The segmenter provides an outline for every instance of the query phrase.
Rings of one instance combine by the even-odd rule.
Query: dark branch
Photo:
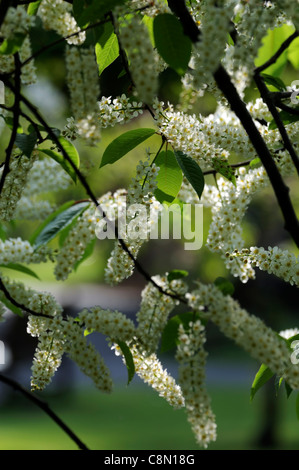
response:
[[[255,149],[265,168],[274,191],[285,221],[285,229],[289,232],[298,248],[299,246],[299,223],[289,195],[289,189],[285,184],[268,148],[257,128],[250,114],[232,82],[229,75],[222,65],[220,65],[214,74],[214,78],[219,88],[227,100],[231,108],[239,119]],[[181,21],[185,32],[194,43],[200,38],[200,33],[183,0],[168,0],[168,5]],[[291,40],[289,37],[289,43],[284,45],[285,49],[290,44]],[[273,63],[277,58],[273,57]],[[293,38],[297,37],[297,33]],[[195,27],[197,31],[196,35]]]
[[[17,130],[19,125],[20,109],[20,103],[21,75],[19,54],[17,52],[14,56],[15,68],[15,87],[14,104],[12,108],[13,116],[13,121],[12,130],[10,138],[8,145],[6,149],[6,156],[3,171],[1,176],[0,185],[0,195],[1,195],[4,185],[6,177],[10,170],[10,161],[13,149],[17,134]]]
[[[12,379],[7,377],[0,373],[0,381],[5,384],[11,387],[15,390],[19,392],[26,398],[37,406],[42,410],[63,430],[76,444],[81,450],[89,450],[87,447],[69,427],[52,411],[47,403],[41,400],[41,399],[31,392],[22,387],[19,383]]]
[[[268,108],[271,113],[279,131],[286,149],[289,153],[291,157],[298,174],[299,174],[299,160],[296,152],[292,145],[287,132],[283,123],[281,119],[278,111],[273,103],[267,87],[264,82],[261,76],[257,73],[255,73],[254,78],[257,86],[259,90],[261,96],[264,102],[268,107]]]
[[[23,304],[20,303],[13,298],[10,293],[6,286],[4,284],[1,278],[0,279],[0,289],[4,294],[7,299],[15,306],[19,308],[29,314],[38,317],[48,318],[48,319],[52,318],[51,316],[41,313],[36,312],[27,307]]]
[[[275,63],[280,56],[289,46],[293,41],[295,39],[299,36],[299,32],[295,31],[294,33],[285,40],[274,55],[266,62],[262,65],[256,68],[255,70],[255,74],[259,74],[269,67],[270,66]]]

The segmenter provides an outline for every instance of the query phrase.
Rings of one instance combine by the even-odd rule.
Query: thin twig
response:
[[[12,106],[13,118],[12,131],[8,145],[6,149],[6,156],[2,174],[0,182],[0,195],[1,195],[5,182],[6,177],[10,170],[10,161],[14,146],[17,135],[17,131],[19,126],[20,108],[20,100],[21,78],[20,80],[21,75],[19,54],[17,52],[14,56],[15,68],[15,88],[16,92],[15,94],[13,108]]]
[[[286,149],[289,153],[291,157],[298,174],[299,174],[299,160],[297,154],[292,145],[287,132],[278,112],[269,95],[269,91],[262,78],[258,73],[255,72],[254,79],[259,90],[261,96],[264,102],[268,107],[269,111],[270,111],[279,131]]]
[[[88,448],[79,438],[56,414],[49,406],[46,402],[42,401],[41,399],[31,392],[27,390],[16,381],[1,374],[0,375],[0,381],[5,384],[11,387],[22,394],[26,398],[32,402],[47,414],[76,444],[80,450],[89,450]]]
[[[299,32],[297,31],[296,31],[284,41],[276,52],[270,59],[260,66],[255,68],[255,74],[259,74],[272,65],[276,62],[281,55],[289,46],[293,41],[295,39],[299,36]]]
[[[104,24],[109,21],[109,19],[105,19],[100,21],[99,21],[88,26],[76,32],[72,33],[67,36],[58,39],[44,46],[38,50],[23,62],[21,64],[21,68],[37,57],[42,54],[46,51],[60,44],[65,42],[68,39],[77,36],[83,32],[87,31],[103,24]]]
[[[3,281],[0,277],[0,289],[4,294],[7,299],[15,306],[19,308],[29,314],[33,316],[46,318],[50,319],[54,317],[52,317],[48,315],[42,313],[36,312],[15,300],[11,295],[9,291],[3,282]]]

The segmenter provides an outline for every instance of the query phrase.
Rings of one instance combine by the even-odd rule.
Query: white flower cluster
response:
[[[0,264],[19,263],[30,263],[32,259],[33,252],[33,248],[28,241],[25,241],[20,238],[13,239],[11,238],[4,241],[0,239]]]
[[[28,61],[23,67],[22,65],[21,74],[21,82],[25,85],[30,85],[36,83],[37,80],[36,69],[35,65],[33,60]],[[24,62],[32,56],[31,42],[29,36],[27,36],[24,41],[19,51],[20,57],[21,62]]]
[[[100,307],[96,306],[89,309],[82,310],[78,315],[79,323],[90,332],[95,331],[103,334],[109,337],[113,341],[129,341],[135,336],[135,326],[133,322],[122,313],[116,310],[103,309]]]
[[[70,93],[71,111],[74,118],[74,123],[72,120],[72,126],[76,125],[76,132],[90,145],[95,145],[100,139],[100,129],[97,117],[98,106],[97,101],[99,97],[100,91],[98,71],[94,50],[92,47],[88,48],[66,47],[66,62],[67,74],[66,79]]]
[[[225,262],[227,268],[235,277],[239,277],[242,282],[247,282],[249,278],[254,278],[254,270],[250,263],[242,261],[243,258],[238,256],[230,256],[226,253],[232,254],[234,250],[241,251],[244,246],[241,223],[248,207],[255,194],[265,188],[269,185],[269,179],[263,166],[256,168],[248,168],[242,167],[238,169],[236,181],[235,185],[222,177],[218,179],[218,189],[210,185],[206,185],[201,199],[201,202],[212,210],[212,221],[210,225],[207,242],[207,246],[214,252],[219,253]],[[288,175],[294,172],[294,168],[287,152],[281,152],[275,156],[278,167],[283,175]]]
[[[136,226],[136,232],[134,232],[134,238],[128,233],[122,234],[122,238],[127,247],[132,255],[136,258],[139,250],[149,234],[152,227],[152,221],[156,220],[155,213],[159,214],[161,205],[152,195],[156,187],[156,176],[159,170],[155,164],[149,165],[150,154],[145,162],[140,161],[136,169],[136,175],[132,180],[127,192],[127,204],[129,208],[135,204],[144,204],[147,209],[151,207],[150,217],[143,221],[142,227],[140,227],[139,220]],[[112,285],[116,284],[129,277],[133,274],[134,268],[134,263],[128,253],[124,250],[119,241],[116,241],[115,246],[108,261],[105,271],[105,278],[108,283]],[[127,210],[127,225],[134,223],[134,218],[138,219],[136,213],[130,214]]]
[[[215,416],[211,408],[210,399],[206,389],[205,380],[205,367],[207,354],[204,348],[204,343],[206,342],[205,329],[199,320],[189,324],[188,329],[185,330],[182,324],[179,325],[178,338],[179,344],[177,348],[176,358],[179,364],[179,381],[185,401],[185,406],[188,418],[197,443],[206,448],[209,443],[216,440],[216,427]]]
[[[155,353],[149,355],[135,345],[129,345],[133,357],[136,374],[146,383],[158,392],[159,396],[163,398],[172,406],[176,409],[178,409],[184,406],[184,398],[180,386],[176,384],[175,380],[163,367]],[[114,345],[113,347],[116,355],[122,355],[119,345]]]
[[[130,7],[132,11],[139,9],[141,9],[141,13],[143,13],[151,17],[157,16],[159,14],[167,13],[171,13],[171,11],[167,4],[168,3],[164,0],[152,0],[149,2],[146,0],[132,0],[130,3]]]
[[[103,359],[92,344],[88,343],[82,327],[71,317],[63,320],[62,313],[62,309],[51,294],[47,293],[39,293],[31,292],[30,300],[28,305],[31,310],[37,313],[42,313],[49,316],[49,318],[38,317],[33,315],[29,316],[27,330],[30,335],[38,338],[38,343],[33,361],[32,369],[31,386],[32,390],[43,390],[51,381],[56,371],[60,365],[63,354],[66,353],[76,363],[83,373],[92,379],[95,386],[104,392],[110,392],[112,388],[112,382],[109,371]]]
[[[297,328],[288,328],[290,329],[283,330],[279,332],[279,335],[284,338],[287,339],[289,339],[294,336],[299,334],[299,329]]]
[[[54,272],[57,280],[65,280],[73,270],[75,265],[82,257],[88,245],[95,237],[95,230],[96,224],[99,220],[99,218],[95,212],[94,207],[91,205],[78,217],[77,222],[74,227],[71,228],[57,256]]]
[[[214,0],[206,0],[203,4],[200,17],[202,18],[202,22],[200,26],[201,33],[198,42],[193,45],[193,83],[195,88],[201,89],[204,84],[212,80],[212,75],[220,65],[222,57],[224,56],[227,37],[230,29],[229,25],[233,13],[232,6],[221,1],[215,4]]]
[[[13,157],[10,162],[10,169],[5,178],[0,200],[0,220],[9,221],[14,218],[17,204],[21,197],[22,193],[27,181],[28,175],[36,158],[36,154],[34,151],[30,158],[23,155],[17,157]],[[3,169],[3,165],[0,171],[0,178],[2,177]]]
[[[129,101],[129,99],[124,93],[120,97],[114,98],[112,101],[111,97],[102,97],[98,103],[99,109],[99,124],[101,128],[113,127],[118,124],[124,124],[137,117],[143,113],[144,108],[142,103],[134,101]]]
[[[27,13],[23,6],[18,6],[15,8],[10,6],[8,9],[1,27],[1,31],[0,32],[3,37],[7,39],[12,38],[17,34],[27,34],[30,29],[34,23],[34,17],[27,14]]]
[[[83,373],[92,379],[95,386],[104,393],[110,393],[113,387],[113,383],[111,378],[109,369],[101,355],[98,352],[93,344],[87,342],[87,337],[84,337],[82,333],[82,328],[74,322],[73,318],[69,318],[67,324],[64,326],[63,331],[66,336],[67,341],[65,347],[66,352],[69,356],[78,366]]]
[[[119,34],[122,47],[125,49],[128,55],[130,72],[136,89],[136,94],[141,101],[149,105],[151,104],[156,96],[158,89],[158,80],[157,73],[160,67],[158,55],[153,48],[147,27],[140,19],[137,15],[131,17],[129,16],[122,20],[119,26]]]
[[[155,118],[160,132],[164,135],[167,140],[176,150],[180,150],[189,155],[200,165],[202,169],[213,167],[215,161],[228,159],[229,152],[221,147],[217,147],[216,141],[212,142],[213,133],[209,128],[209,123],[194,114],[190,115],[182,112],[175,112],[171,106],[163,110],[164,103],[156,101],[153,106],[156,113]],[[219,138],[223,134],[218,133]]]
[[[42,0],[38,10],[38,16],[42,19],[44,30],[53,30],[63,37],[75,34],[71,37],[66,39],[68,44],[81,45],[85,40],[86,36],[85,32],[81,32],[72,14],[72,5],[66,1],[60,0]]]
[[[21,83],[25,85],[29,85],[35,83],[37,79],[36,72],[36,68],[32,59],[29,62],[22,66],[21,73]],[[13,54],[0,54],[0,70],[5,73],[9,73],[13,72],[15,67],[15,63]],[[29,36],[26,36],[19,51],[20,61],[23,63],[32,56],[31,42]]]
[[[203,203],[208,199],[208,203],[212,208],[212,220],[209,229],[207,244],[211,251],[219,253],[225,261],[227,269],[235,276],[239,276],[242,282],[247,282],[248,278],[254,278],[254,271],[248,264],[244,264],[239,258],[234,258],[226,257],[227,252],[231,253],[236,249],[242,249],[244,246],[241,223],[251,200],[255,192],[265,187],[268,183],[268,179],[264,168],[260,167],[246,172],[245,167],[239,170],[239,176],[236,181],[236,186],[227,180],[221,177],[218,181],[219,192],[208,187],[204,190],[207,194],[203,196]]]
[[[282,2],[277,2],[279,3],[279,7],[283,9],[282,13],[281,11],[282,16],[287,18],[288,20],[292,22],[296,29],[297,31],[299,27],[299,6],[298,2],[286,2],[288,3]]]
[[[204,285],[199,282],[196,290],[187,295],[189,305],[195,310],[200,311],[219,327],[220,331],[227,337],[232,339],[255,359],[262,363],[266,364],[270,369],[280,377],[283,377],[293,389],[299,389],[299,367],[291,363],[290,358],[290,351],[285,341],[278,336],[276,332],[269,327],[259,318],[250,314],[245,310],[241,308],[238,302],[231,297],[225,295],[214,285]]]
[[[237,258],[241,258],[242,262],[251,265],[253,268],[258,267],[261,271],[266,271],[270,274],[273,274],[287,282],[298,287],[299,285],[299,258],[287,250],[282,250],[276,246],[274,247],[268,247],[268,250],[261,247],[250,247],[250,249],[244,249],[240,251],[235,250],[233,253],[228,253],[227,256],[232,259]]]
[[[41,196],[51,192],[55,192],[66,189],[73,183],[70,177],[58,163],[52,159],[39,157],[33,164],[28,175],[26,184],[23,190],[22,195],[17,204],[15,214],[15,218],[19,219],[34,220],[41,220],[47,217],[54,210],[55,206],[47,199],[41,199]]]
[[[74,117],[69,117],[71,118],[67,118],[67,122],[62,131],[62,136],[67,138],[71,140],[75,140],[79,137],[78,128],[75,121]]]
[[[273,29],[277,24],[277,18],[280,18],[279,10],[275,4],[271,2],[261,2],[258,0],[254,0],[243,4],[243,11],[239,11],[239,15],[240,19],[236,26],[238,38],[234,46],[233,57],[234,68],[242,67],[246,67],[249,75],[252,75],[254,68],[254,61],[258,54],[258,50],[261,45],[263,37],[267,34],[267,29]]]
[[[140,308],[137,314],[138,325],[136,333],[137,336],[141,341],[146,351],[150,354],[156,352],[159,344],[160,337],[168,319],[170,313],[179,302],[179,301],[167,295],[160,292],[157,287],[150,283],[148,283],[141,293],[141,301]],[[153,281],[162,288],[164,292],[180,295],[184,295],[187,288],[186,284],[181,280],[174,280],[170,282],[167,280],[167,276],[154,276]]]

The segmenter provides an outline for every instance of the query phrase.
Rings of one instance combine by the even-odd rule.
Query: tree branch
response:
[[[20,109],[20,97],[21,81],[20,79],[21,75],[19,54],[17,52],[14,56],[15,68],[15,89],[16,91],[14,97],[14,103],[12,108],[13,116],[13,121],[12,130],[10,138],[8,145],[6,149],[6,157],[3,170],[1,177],[0,184],[0,197],[2,192],[4,185],[6,177],[10,170],[10,161],[13,149],[17,134],[17,130],[19,125]]]
[[[88,448],[79,438],[51,409],[47,403],[41,400],[41,399],[31,392],[22,387],[19,383],[12,379],[7,377],[0,373],[0,382],[1,382],[11,387],[15,390],[19,392],[26,398],[33,403],[47,414],[76,444],[81,450],[89,450]]]
[[[266,62],[260,66],[255,69],[255,74],[259,74],[269,67],[270,66],[275,63],[280,56],[289,46],[293,41],[295,39],[299,36],[299,32],[297,31],[296,31],[284,41],[274,55]]]
[[[45,314],[36,312],[25,306],[25,305],[18,302],[13,298],[8,290],[4,284],[2,279],[0,277],[0,289],[4,294],[7,299],[15,306],[19,308],[29,314],[38,317],[49,318],[47,319],[54,318],[50,316]]]
[[[268,89],[259,73],[255,72],[254,79],[259,90],[261,96],[264,102],[268,107],[269,111],[270,111],[279,131],[286,149],[290,153],[291,158],[299,176],[299,160],[296,152],[293,147],[286,130],[284,125],[274,104],[269,93]]]
[[[289,195],[289,189],[285,184],[268,148],[257,128],[250,114],[232,82],[229,75],[221,64],[213,75],[215,80],[219,89],[220,89],[227,100],[231,108],[239,119],[255,149],[265,168],[283,215],[285,223],[285,228],[289,233],[299,248],[299,223]],[[183,0],[168,0],[168,4],[172,11],[179,17],[185,32],[194,43],[200,38],[200,33]],[[284,45],[284,49],[291,43],[290,37],[288,43]],[[278,52],[272,59],[271,63],[273,63]],[[292,40],[298,36],[294,34]]]

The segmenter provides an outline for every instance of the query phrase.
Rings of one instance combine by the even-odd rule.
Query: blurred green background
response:
[[[139,449],[190,450],[198,449],[183,410],[175,411],[137,378],[127,387],[125,366],[108,349],[104,339],[92,336],[110,366],[115,383],[115,392],[107,397],[96,390],[66,358],[47,391],[39,394],[80,438],[90,449],[104,449],[135,450]],[[216,328],[209,324],[207,349],[209,353],[207,372],[207,386],[211,396],[218,427],[218,439],[208,449],[256,449],[260,448],[299,449],[299,424],[295,410],[295,393],[287,399],[282,386],[277,398],[273,382],[259,392],[250,404],[250,387],[259,366],[231,342],[222,337]],[[137,310],[144,281],[138,273],[115,289],[103,284],[104,267],[113,245],[112,241],[97,241],[93,255],[63,283],[55,281],[52,263],[32,267],[42,280],[38,281],[20,274],[13,276],[38,289],[51,291],[70,314],[74,315],[84,306],[99,304],[105,307],[117,308],[133,317]],[[0,449],[76,449],[74,443],[40,410],[36,408],[16,392],[0,384]],[[229,279],[235,284],[235,296],[244,308],[262,318],[277,331],[297,326],[298,298],[296,289],[271,276],[257,272],[257,280],[248,282],[246,286],[235,280]],[[97,196],[128,185],[138,160],[144,157],[144,149],[149,144],[156,151],[161,143],[153,138],[118,162],[98,170],[103,151],[110,141],[124,131],[137,126],[152,127],[152,120],[146,114],[136,122],[103,131],[101,144],[92,149],[76,142],[90,185]],[[152,275],[177,268],[189,271],[189,280],[199,278],[204,282],[213,282],[217,276],[229,277],[220,259],[204,247],[196,253],[184,251],[180,242],[171,240],[152,240],[141,249],[139,260]],[[38,106],[51,125],[62,128],[69,113],[68,95],[65,80],[64,46],[60,45],[44,53],[36,62],[40,85],[28,87],[26,93]],[[255,244],[259,246],[279,245],[298,253],[283,229],[283,221],[271,189],[254,198],[243,224],[246,245]],[[0,337],[7,347],[8,368],[2,372],[17,379],[29,389],[31,363],[36,343],[35,339],[28,337],[24,319],[13,317],[0,327]],[[115,96],[129,87],[126,78],[111,82],[117,71],[121,71],[121,65],[117,61],[101,77],[102,94]],[[177,102],[180,87],[179,77],[169,69],[161,76],[161,99]],[[29,237],[39,223],[19,223],[5,226],[9,236]],[[56,34],[36,28],[32,35],[34,51],[57,38]],[[86,198],[82,188],[75,186],[57,195],[56,203],[60,204],[67,200]],[[214,110],[215,102],[211,96],[206,95],[195,104],[194,110],[206,114]],[[282,75],[287,85],[297,77],[297,72],[289,64]],[[177,375],[172,353],[161,356],[167,368]],[[209,210],[204,210],[204,241],[206,240],[210,218]],[[9,134],[4,131],[0,141],[0,150],[3,157]],[[294,201],[298,210],[297,184],[290,180],[294,193]],[[253,87],[248,90],[247,100],[257,95]],[[4,273],[12,276],[12,271],[2,269]]]

